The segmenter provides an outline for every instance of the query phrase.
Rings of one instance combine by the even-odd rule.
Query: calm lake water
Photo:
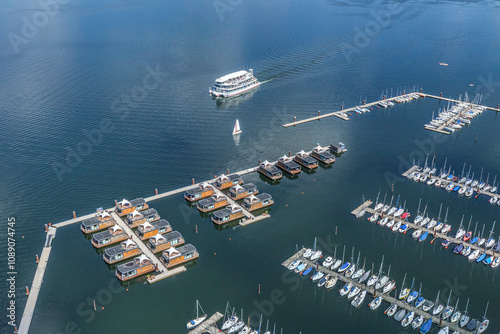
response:
[[[254,320],[261,314],[285,333],[404,333],[402,326],[382,314],[387,305],[372,313],[365,304],[358,311],[336,292],[317,288],[308,280],[289,275],[280,263],[293,254],[297,246],[311,246],[317,236],[325,252],[340,255],[346,244],[346,259],[361,252],[361,261],[378,269],[383,255],[385,273],[389,267],[399,289],[406,272],[408,285],[414,277],[424,296],[434,300],[439,290],[444,303],[453,288],[452,301],[464,309],[468,297],[470,315],[480,319],[489,300],[490,334],[500,329],[500,304],[495,294],[500,277],[496,271],[454,255],[437,243],[417,243],[408,235],[399,235],[349,215],[363,200],[392,195],[390,186],[415,216],[420,197],[430,216],[438,216],[440,204],[449,209],[448,220],[456,231],[463,216],[489,233],[495,220],[500,223],[500,208],[490,206],[485,198],[469,199],[397,177],[413,160],[425,160],[425,153],[435,154],[439,169],[447,158],[456,174],[461,172],[465,161],[478,178],[483,167],[483,179],[500,174],[499,119],[493,111],[487,111],[458,133],[448,136],[433,136],[422,127],[445,104],[429,98],[353,117],[348,123],[334,117],[288,129],[280,127],[283,123],[337,110],[405,90],[422,87],[425,92],[458,98],[460,94],[483,94],[483,105],[495,106],[500,103],[499,28],[500,7],[494,1],[412,1],[397,3],[382,1],[189,1],[67,1],[44,12],[37,1],[7,1],[0,5],[2,39],[0,53],[1,144],[0,187],[2,220],[1,245],[7,244],[7,217],[16,217],[17,325],[26,301],[25,286],[30,286],[36,269],[35,255],[41,253],[45,238],[42,226],[71,218],[72,210],[81,216],[123,198],[131,199],[188,185],[192,178],[202,181],[224,172],[246,169],[263,160],[342,141],[349,149],[333,166],[271,185],[256,174],[243,177],[276,200],[269,219],[247,227],[218,230],[178,195],[150,204],[201,253],[199,260],[184,273],[149,286],[141,281],[126,287],[118,286],[113,269],[107,266],[76,225],[58,230],[33,319],[31,333],[184,333],[198,299],[207,313],[223,312],[226,302]],[[249,94],[219,104],[210,98],[207,90],[218,76],[250,67],[263,85]],[[237,142],[230,133],[237,118],[244,132]],[[93,299],[100,300],[98,312],[92,312]],[[9,299],[3,291],[0,300],[5,308]],[[11,333],[13,329],[2,322],[2,332]],[[437,62],[448,62],[449,67],[440,67]],[[6,247],[1,248],[0,255],[5,259]],[[95,142],[86,146],[89,135]]]

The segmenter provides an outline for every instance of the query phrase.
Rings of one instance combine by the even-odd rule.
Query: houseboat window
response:
[[[100,243],[104,245],[105,244],[109,243],[110,241],[110,239],[105,239]]]
[[[188,259],[192,257],[194,255],[192,253],[190,254],[185,255],[184,259]]]
[[[123,258],[123,254],[118,254],[120,255],[116,255],[115,258],[115,259],[119,259]]]
[[[178,244],[178,240],[176,239],[177,240],[172,240],[171,243],[171,245],[175,245]]]

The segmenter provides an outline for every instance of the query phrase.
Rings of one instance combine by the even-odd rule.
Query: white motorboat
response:
[[[325,274],[323,272],[319,271],[317,271],[311,278],[312,281],[314,282],[319,280],[324,277]]]
[[[361,268],[354,272],[354,273],[351,278],[351,279],[355,280],[360,278],[365,272],[366,271],[362,268]]]
[[[449,327],[447,326],[442,328],[441,328],[438,333],[439,334],[449,334]]]
[[[328,269],[334,264],[334,260],[333,257],[329,256],[323,261],[322,266],[325,267],[327,269]]]
[[[399,221],[397,221],[392,228],[392,231],[395,232],[401,227],[401,222]]]
[[[492,197],[491,197],[489,201],[490,204],[496,204],[498,201],[498,197],[496,196]]]
[[[424,217],[420,215],[418,215],[414,220],[414,224],[418,225],[423,219]]]
[[[385,217],[379,221],[379,225],[381,226],[385,226],[387,223],[389,218],[387,217]]]
[[[419,239],[419,238],[421,235],[423,231],[419,229],[416,229],[412,234],[412,238],[415,239]]]
[[[296,269],[301,263],[301,261],[299,260],[297,260],[295,261],[288,266],[287,269],[292,270]]]
[[[412,311],[410,311],[404,318],[401,322],[401,325],[404,327],[406,327],[411,324],[414,318],[414,312]]]
[[[456,233],[455,238],[457,239],[461,239],[464,235],[467,232],[462,228],[460,227],[458,231]]]
[[[352,288],[348,295],[348,299],[354,298],[357,295],[361,292],[361,289],[360,288],[355,286],[355,287]]]
[[[444,234],[448,233],[451,229],[451,225],[447,224],[445,224],[442,229],[442,233]]]
[[[356,297],[351,303],[351,305],[355,307],[355,308],[359,308],[362,304],[365,298],[367,293],[366,290],[363,290],[360,294],[356,296]]]
[[[466,246],[462,251],[461,255],[465,257],[467,257],[471,254],[472,250],[473,249],[469,246]]]
[[[387,314],[388,317],[391,317],[397,312],[398,308],[397,304],[392,304],[392,305],[388,307],[384,313]]]
[[[374,209],[376,211],[377,211],[381,210],[384,206],[384,204],[382,203],[380,203],[376,205]]]
[[[339,259],[335,261],[331,268],[333,270],[337,270],[335,269],[339,268],[342,263],[342,260]]]
[[[369,287],[373,285],[377,282],[379,278],[378,275],[372,275],[369,279],[367,283],[368,288]]]
[[[431,300],[426,300],[422,306],[422,308],[424,312],[428,312],[434,305],[434,302],[430,301]]]
[[[350,283],[345,284],[344,287],[342,287],[339,291],[340,295],[343,296],[347,295],[351,290],[352,286],[352,283],[348,282]]]
[[[412,328],[415,329],[419,328],[423,323],[424,319],[425,318],[421,315],[419,316],[413,320],[412,324]]]
[[[441,222],[440,222],[436,225],[435,230],[435,231],[439,231],[443,228],[444,224]]]
[[[240,320],[235,324],[228,330],[228,334],[238,333],[241,329],[242,330],[244,326],[245,328],[245,324],[244,322]]]
[[[436,220],[432,219],[428,224],[427,228],[430,229],[434,228],[436,226],[437,222]]]
[[[460,196],[461,195],[464,195],[466,193],[467,189],[465,186],[463,187],[461,187],[458,192]]]
[[[354,264],[353,264],[346,270],[344,275],[349,278],[353,275],[356,269],[356,265]]]
[[[323,251],[319,250],[314,252],[313,253],[310,258],[311,261],[315,261],[322,257],[322,252]]]
[[[474,250],[468,257],[468,260],[472,262],[473,261],[474,261],[478,258],[480,254],[480,250],[478,249]]]
[[[306,249],[306,250],[303,255],[304,258],[306,259],[311,257],[313,253],[313,250],[311,249]]]
[[[404,209],[402,208],[398,209],[394,214],[394,217],[398,217],[402,215],[404,213]]]
[[[382,302],[382,298],[379,296],[375,298],[367,305],[369,306],[371,310],[375,310],[379,308]]]
[[[389,281],[389,277],[384,275],[379,279],[377,281],[375,285],[375,289],[379,290],[385,286],[388,282]]]
[[[395,288],[395,284],[396,284],[394,280],[390,280],[383,288],[383,293],[388,293],[394,289]]]
[[[392,216],[397,210],[397,208],[395,207],[391,207],[393,208],[390,208],[387,214],[389,215],[387,216]]]
[[[387,228],[391,228],[392,230],[393,225],[394,227],[395,221],[394,219],[393,219],[389,221],[386,226]]]
[[[325,287],[326,289],[330,289],[334,287],[338,280],[338,277],[332,277],[326,282]]]
[[[405,288],[400,291],[398,299],[399,298],[401,300],[405,300],[409,295],[411,291],[409,288]]]
[[[236,315],[232,315],[224,322],[221,328],[221,330],[225,331],[228,330],[235,325],[238,321],[239,320],[237,316]]]
[[[434,185],[437,180],[435,177],[433,177],[431,178],[427,181],[428,182],[426,183],[430,186]]]

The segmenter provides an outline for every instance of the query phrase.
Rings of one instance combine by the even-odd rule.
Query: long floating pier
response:
[[[282,125],[285,128],[291,127],[302,124],[323,119],[324,118],[330,117],[334,116],[346,121],[350,120],[346,113],[353,112],[357,107],[362,107],[367,108],[378,105],[379,103],[389,101],[393,101],[399,98],[404,98],[412,94],[417,94],[422,97],[427,97],[435,99],[459,103],[464,102],[462,101],[456,100],[439,96],[428,94],[422,92],[418,93],[412,92],[414,93],[406,94],[384,99],[369,103],[365,103],[358,106],[333,112],[332,113],[322,114],[321,115],[319,111],[317,116],[312,117],[302,120],[290,122]],[[485,108],[493,111],[500,112],[500,109],[475,104],[471,104],[471,106]],[[426,128],[426,129],[438,132],[445,134],[449,134],[449,132],[442,130],[438,129]]]
[[[223,318],[223,315],[219,312],[217,312],[203,322],[197,327],[189,332],[189,334],[197,334],[206,333],[206,331],[210,332],[211,334],[215,334],[220,333],[219,329],[216,327],[216,323],[221,319]]]
[[[466,186],[465,184],[461,184],[455,181],[450,181],[446,178],[441,178],[439,174],[435,176],[431,174],[427,173],[423,173],[423,171],[419,171],[420,175],[424,175],[427,176],[427,179],[435,178],[437,183],[437,179],[438,180],[442,182],[445,182],[448,186],[451,182],[455,188],[457,186],[461,187],[465,187],[470,188],[470,186]],[[491,198],[497,196],[498,196],[498,194],[487,191],[480,190],[477,185],[476,187],[472,188],[473,189],[476,196],[483,195],[488,196]],[[407,178],[413,173],[419,170],[421,167],[417,165],[413,166],[409,170],[401,175]]]
[[[346,283],[351,283],[355,286],[360,288],[373,296],[380,296],[382,299],[391,304],[397,304],[399,309],[405,309],[408,311],[413,311],[416,317],[422,315],[425,320],[430,319],[441,327],[448,326],[451,332],[456,331],[462,334],[473,334],[471,332],[459,327],[457,324],[452,324],[428,313],[420,309],[410,305],[396,298],[392,297],[388,294],[383,293],[375,290],[374,287],[368,287],[364,284],[360,283],[334,271],[327,269],[308,259],[302,257],[307,248],[303,248],[291,257],[283,262],[282,265],[286,268],[295,261],[300,259],[301,262],[305,263],[309,266],[317,267],[319,271],[323,272],[326,275],[331,275],[331,277],[337,277],[339,281]]]
[[[486,251],[484,247],[479,247],[476,245],[448,235],[447,233],[443,233],[433,230],[428,229],[425,227],[406,221],[405,220],[384,214],[380,215],[380,219],[387,217],[391,220],[392,219],[403,224],[407,225],[409,229],[420,230],[423,232],[426,231],[428,232],[429,236],[431,236],[435,239],[439,239],[448,240],[452,244],[461,244],[465,247],[471,247],[472,251],[477,250],[491,256],[499,255],[490,249]],[[381,214],[372,208],[364,206],[364,210],[368,213],[372,215],[376,213]],[[361,208],[366,203],[356,209],[357,210]],[[467,259],[466,257],[463,258]]]

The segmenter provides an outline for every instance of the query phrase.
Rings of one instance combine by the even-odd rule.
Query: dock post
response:
[[[26,296],[29,296],[29,289],[26,285]]]
[[[318,116],[320,116],[321,115],[321,111],[318,110]]]
[[[258,288],[258,293],[260,296],[261,292],[261,286],[259,283]]]
[[[376,289],[374,289],[373,296],[376,297]]]
[[[73,211],[73,218],[77,218],[76,213],[77,212]]]
[[[226,175],[229,175],[229,169],[226,169]]]
[[[421,87],[420,92],[421,93],[423,93],[423,89]]]
[[[36,256],[36,263],[39,263],[39,257],[37,253]]]
[[[403,90],[403,95],[405,95],[405,90]]]
[[[337,225],[335,228],[335,235],[337,235]]]
[[[14,333],[18,333],[18,330],[16,325],[14,325]]]
[[[155,195],[158,195],[158,190],[159,189],[155,188]]]
[[[497,105],[497,109],[500,109],[500,105],[498,103]]]
[[[194,186],[195,182],[195,179],[193,177],[192,179],[192,183]]]
[[[198,233],[198,229],[196,224],[195,227],[196,235]]]
[[[440,97],[442,97],[442,92],[440,92]]]
[[[341,110],[345,109],[344,108],[343,104],[342,106],[341,104]]]
[[[365,105],[366,104],[364,99],[363,101],[363,105]]]
[[[117,200],[114,200],[114,201],[116,207],[118,203]]]
[[[48,232],[48,226],[49,225],[45,224],[45,232]]]
[[[291,157],[291,151],[289,151],[288,154],[289,157]]]
[[[94,311],[96,311],[96,304],[94,299],[93,302]]]
[[[261,162],[259,159],[258,164],[260,167]]]
[[[293,119],[294,121],[295,123],[296,121],[296,117],[295,115]]]
[[[385,100],[386,96],[384,94],[383,96],[383,100]]]

